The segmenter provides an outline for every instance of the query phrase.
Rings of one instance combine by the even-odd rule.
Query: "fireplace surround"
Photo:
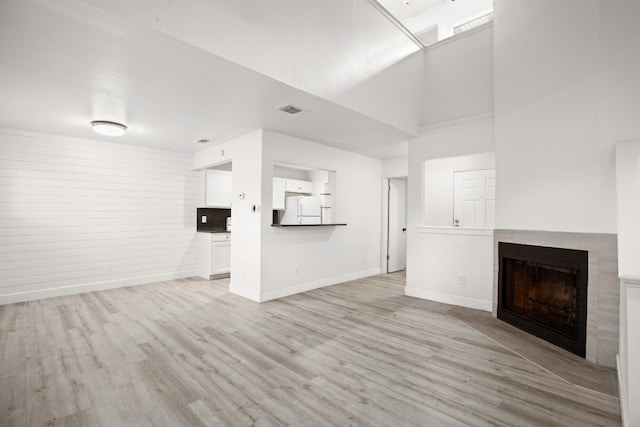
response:
[[[585,358],[586,346],[588,262],[588,251],[579,250],[499,242],[498,250],[499,256],[498,297],[497,317],[502,320],[580,356]]]
[[[588,252],[588,284],[587,307],[586,360],[604,367],[615,368],[618,349],[619,287],[617,251],[617,238],[616,234],[562,232],[533,230],[498,229],[494,231],[494,250],[493,315],[497,317],[499,266],[498,242],[583,250]],[[564,351],[559,346],[557,351]]]

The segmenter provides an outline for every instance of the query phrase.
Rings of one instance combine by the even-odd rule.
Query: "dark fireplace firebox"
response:
[[[585,358],[587,301],[588,252],[579,250],[534,246],[499,242],[498,306],[497,317],[502,320]]]

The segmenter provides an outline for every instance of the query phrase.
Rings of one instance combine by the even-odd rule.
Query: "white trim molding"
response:
[[[414,228],[418,233],[433,234],[458,235],[479,236],[493,236],[493,229],[472,228],[452,227],[419,226]]]
[[[260,293],[256,291],[236,286],[231,282],[229,288],[229,292],[234,294],[248,299],[255,302],[260,302]]]
[[[316,289],[332,285],[360,279],[381,274],[381,267],[371,269],[357,272],[349,273],[337,276],[321,279],[273,290],[262,292],[260,294],[259,301],[264,302]]]
[[[196,271],[181,271],[121,279],[81,284],[38,290],[34,290],[4,294],[0,294],[0,305],[31,301],[62,296],[126,287],[146,284],[163,281],[188,278],[197,276]]]
[[[469,297],[450,294],[433,291],[417,288],[406,287],[405,292],[406,296],[430,300],[442,303],[460,306],[484,311],[491,312],[492,308],[492,301],[488,300],[482,300]]]
[[[640,355],[640,277],[624,275],[620,277],[620,320],[619,352],[616,358],[622,420],[623,426],[635,426],[640,425],[640,409],[637,405],[633,406],[633,402],[637,402],[640,395]]]

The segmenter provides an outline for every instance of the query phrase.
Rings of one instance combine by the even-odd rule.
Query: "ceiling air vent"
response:
[[[288,104],[277,108],[277,110],[279,110],[289,114],[294,115],[300,113],[304,113],[308,114],[309,112],[291,104]]]

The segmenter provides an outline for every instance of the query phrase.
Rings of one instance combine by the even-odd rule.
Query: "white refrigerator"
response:
[[[290,196],[286,198],[285,212],[280,223],[284,225],[293,225],[291,224],[306,225],[321,224],[321,207],[320,198],[313,196]]]

